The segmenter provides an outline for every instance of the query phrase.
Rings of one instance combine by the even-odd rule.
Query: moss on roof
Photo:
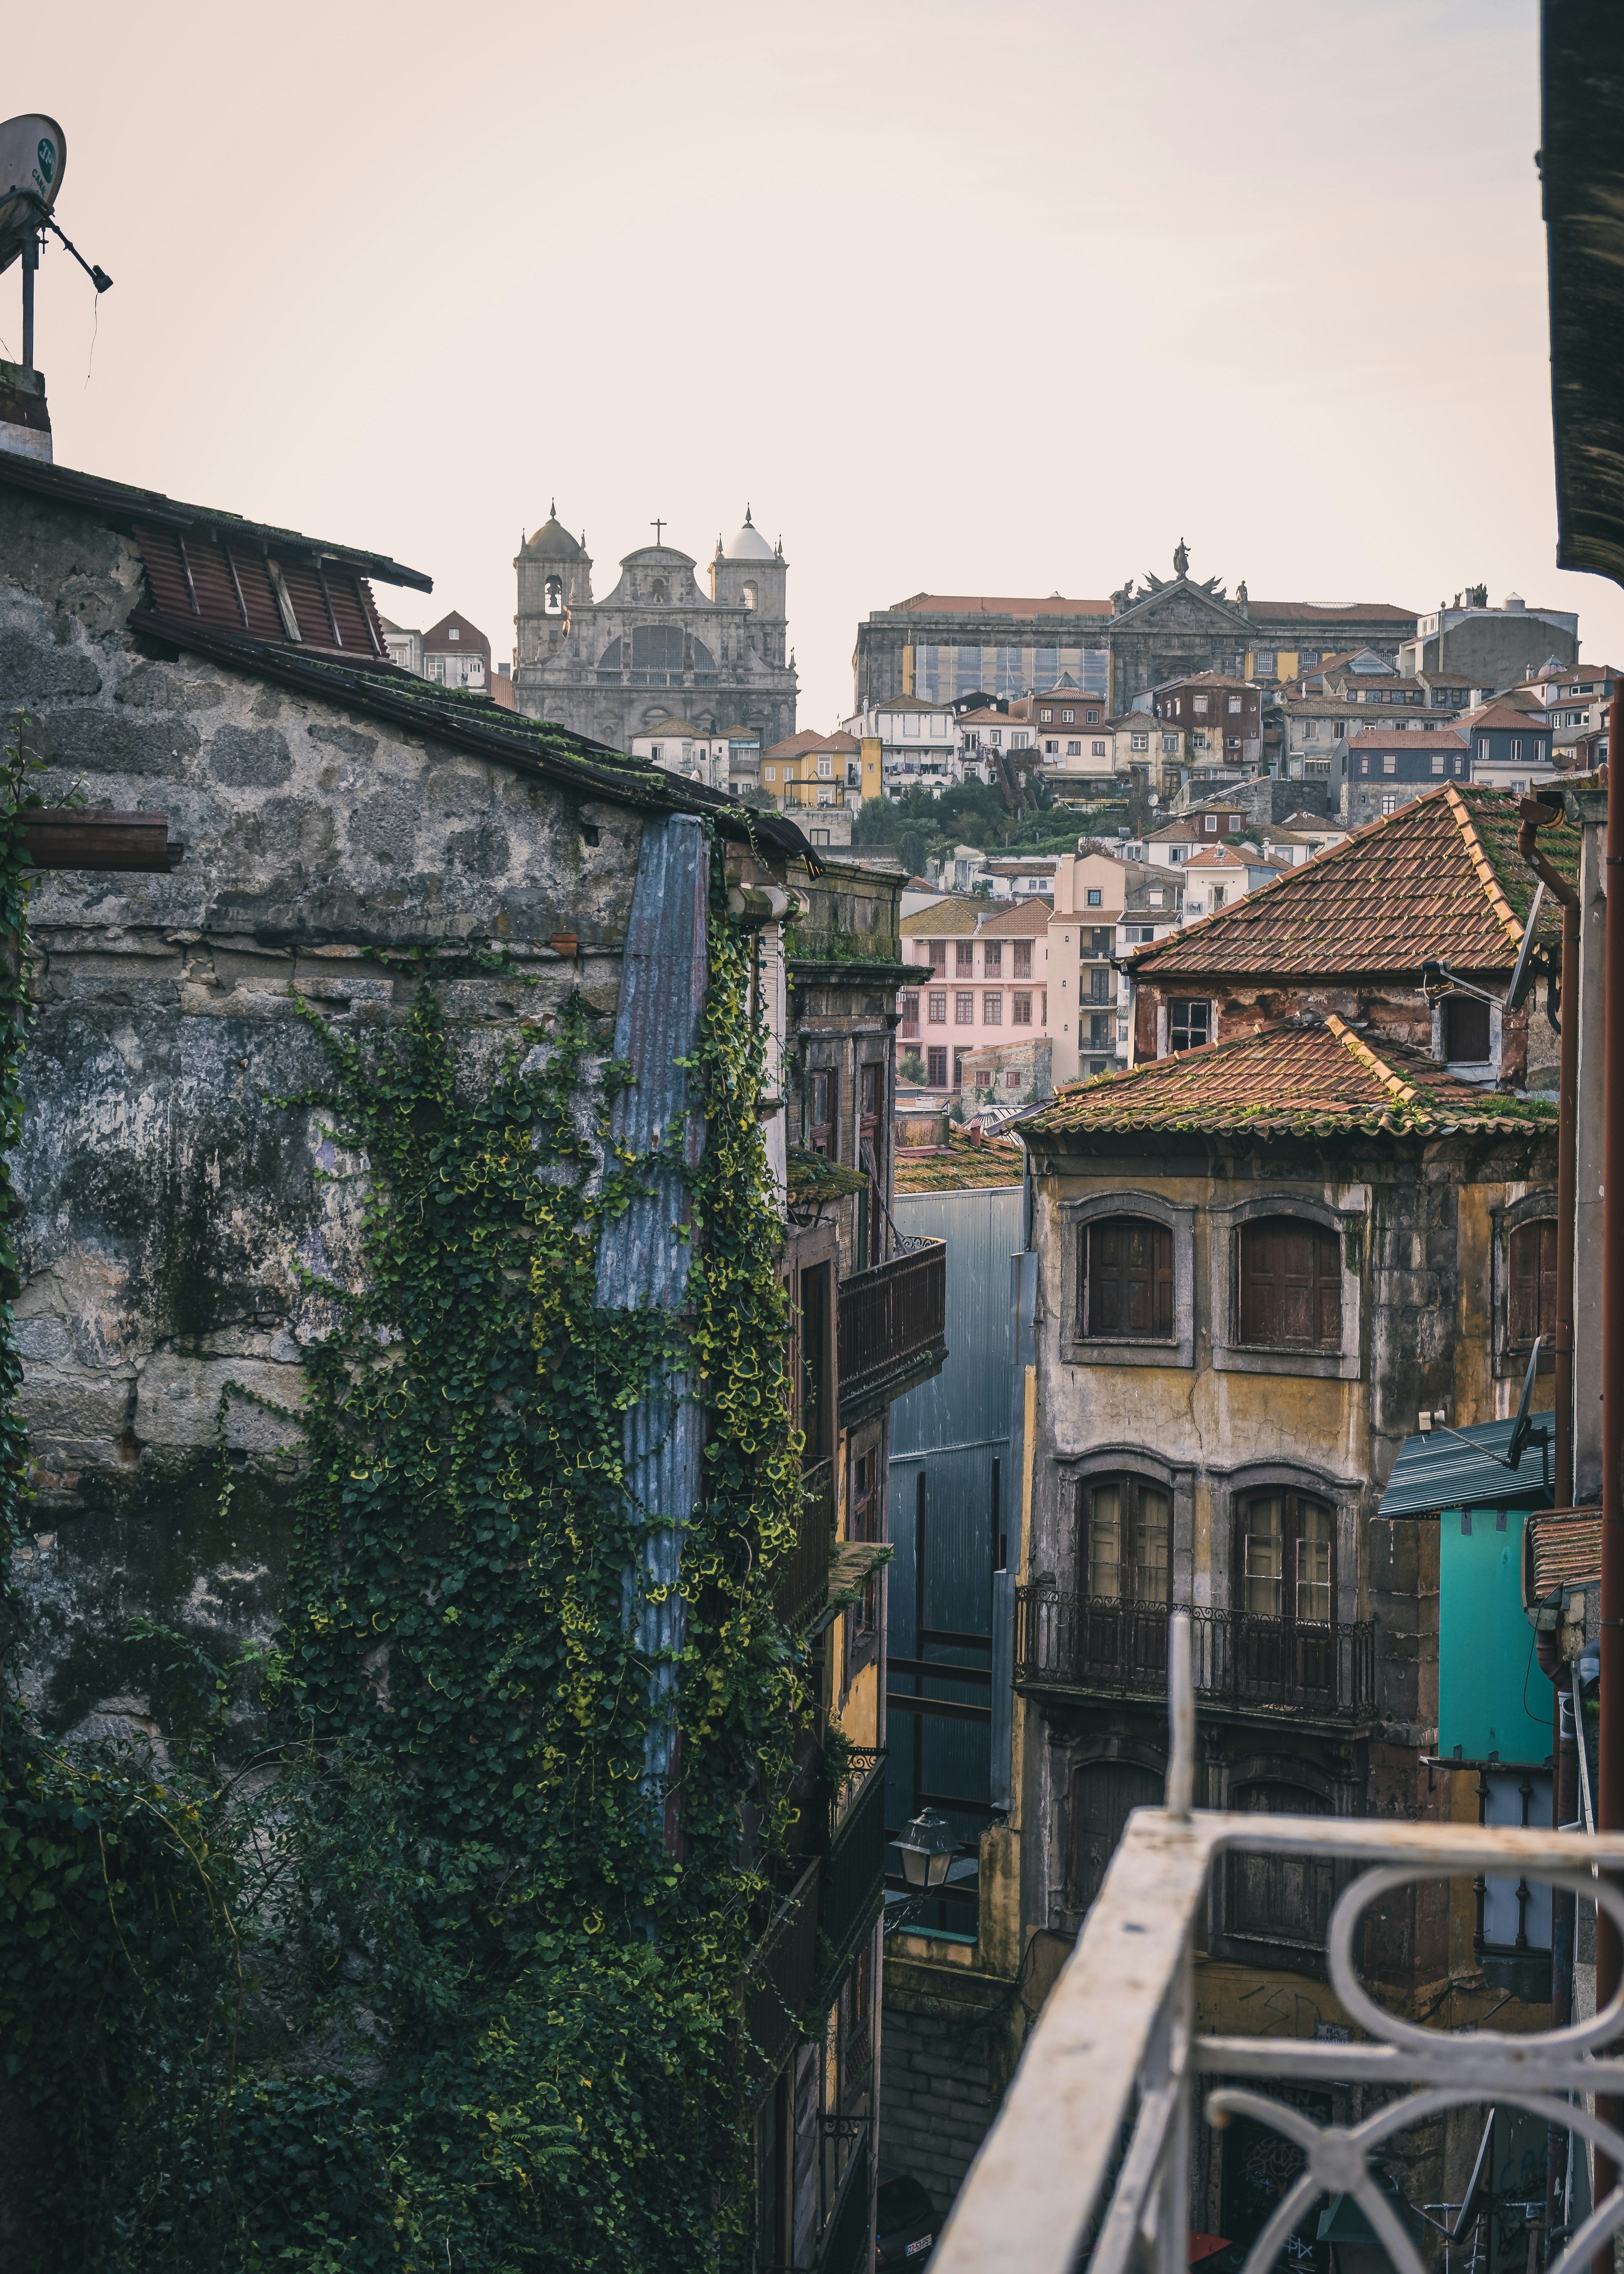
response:
[[[1429,1058],[1385,1042],[1371,1043],[1337,1018],[1285,1020],[1069,1088],[1044,1111],[1023,1118],[1022,1133],[1029,1143],[1078,1135],[1142,1133],[1240,1133],[1260,1136],[1387,1133],[1409,1136],[1555,1131],[1559,1113],[1554,1102],[1485,1089],[1458,1080]]]
[[[947,1149],[911,1155],[899,1150],[896,1157],[895,1187],[901,1193],[1010,1186],[1022,1182],[1026,1161],[1019,1147],[1002,1139],[978,1147],[961,1135],[951,1134]]]

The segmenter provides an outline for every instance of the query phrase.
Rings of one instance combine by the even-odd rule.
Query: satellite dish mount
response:
[[[87,261],[54,219],[53,210],[66,169],[65,138],[57,122],[43,115],[26,114],[0,123],[0,272],[19,259],[22,276],[22,361],[26,369],[34,369],[34,282],[43,231],[53,233],[84,270],[99,295],[110,289],[112,279],[97,265]]]

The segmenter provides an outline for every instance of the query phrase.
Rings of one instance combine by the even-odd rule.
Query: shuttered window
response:
[[[1540,1218],[1520,1225],[1511,1235],[1509,1256],[1508,1341],[1514,1345],[1530,1345],[1537,1336],[1553,1337],[1556,1317],[1557,1224],[1554,1218]]]
[[[1240,1343],[1340,1352],[1342,1341],[1341,1242],[1334,1231],[1295,1218],[1279,1217],[1247,1224],[1242,1227],[1239,1265]]]
[[[1175,1332],[1172,1235],[1170,1230],[1150,1220],[1124,1216],[1104,1219],[1084,1227],[1082,1235],[1083,1288],[1082,1332],[1086,1336],[1116,1336],[1171,1340]]]

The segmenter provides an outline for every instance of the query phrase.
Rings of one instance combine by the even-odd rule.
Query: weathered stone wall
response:
[[[986,2024],[971,2012],[952,2014],[906,2009],[887,1998],[884,2014],[884,2050],[881,2091],[880,2157],[884,2170],[914,2176],[928,2190],[940,2216],[951,2206],[992,2120],[993,2107],[988,2086]]]
[[[41,1473],[25,1587],[35,1622],[31,1681],[48,1722],[81,1729],[154,1719],[154,1701],[128,1690],[117,1637],[137,1614],[209,1632],[266,1631],[280,1593],[294,1423],[229,1390],[233,1382],[287,1412],[298,1405],[303,1346],[324,1328],[323,1308],[299,1276],[350,1269],[362,1163],[335,1148],[319,1114],[274,1101],[322,1080],[327,1060],[297,1011],[302,996],[350,1035],[402,1018],[417,983],[369,960],[369,949],[447,951],[483,937],[511,947],[515,972],[448,979],[443,998],[470,1081],[577,984],[611,1035],[623,932],[642,834],[638,815],[231,668],[146,650],[124,622],[142,599],[140,566],[125,539],[86,514],[11,495],[0,519],[0,706],[26,711],[48,801],[79,787],[92,804],[167,813],[188,855],[172,876],[51,874],[35,889],[33,914],[39,1020],[24,1065],[27,1114],[17,1160],[24,1285],[16,1306],[26,1365],[25,1409]],[[219,1514],[221,1430],[240,1476],[229,1516]],[[578,961],[545,945],[567,932],[581,940]]]

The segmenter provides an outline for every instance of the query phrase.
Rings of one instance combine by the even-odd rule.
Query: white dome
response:
[[[725,559],[770,561],[774,558],[773,549],[754,525],[748,508],[743,524],[726,548]]]

